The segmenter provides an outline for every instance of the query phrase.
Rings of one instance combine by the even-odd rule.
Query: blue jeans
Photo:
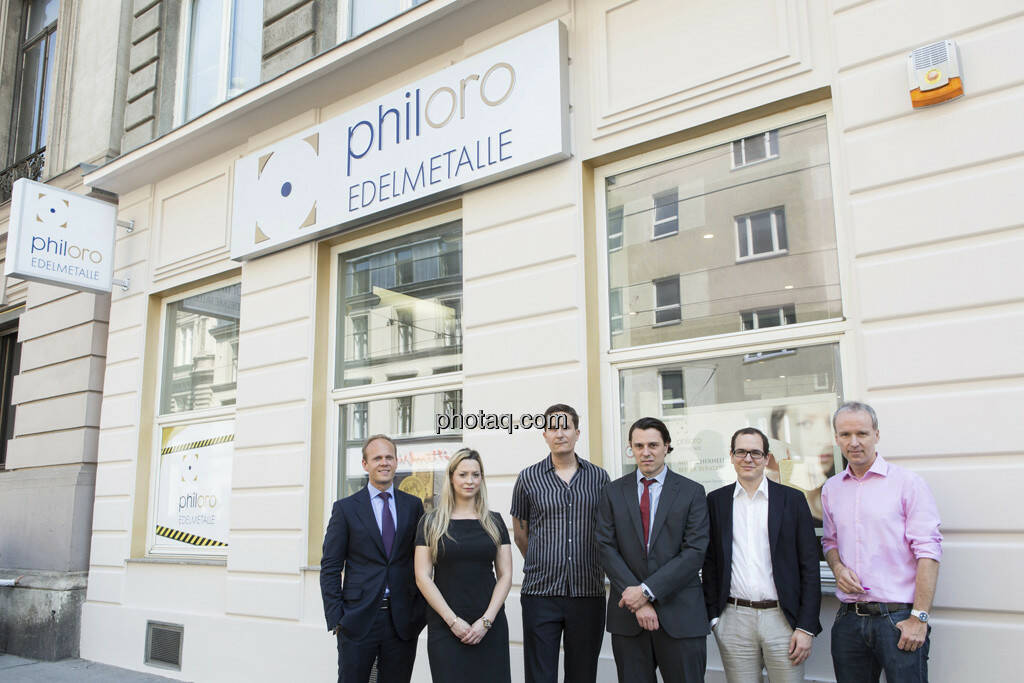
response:
[[[909,609],[889,612],[883,605],[879,616],[858,616],[852,606],[843,604],[840,608],[831,631],[831,649],[837,683],[877,683],[883,669],[888,683],[927,683],[927,663],[930,640],[930,626],[924,644],[914,652],[900,650],[897,646],[901,633],[895,624],[910,617]]]

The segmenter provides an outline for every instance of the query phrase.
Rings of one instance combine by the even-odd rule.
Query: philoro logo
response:
[[[364,158],[376,146],[377,151],[382,151],[386,137],[390,140],[392,122],[395,146],[421,135],[423,122],[432,129],[444,129],[457,115],[460,120],[465,119],[476,101],[487,107],[498,107],[510,97],[516,85],[516,73],[514,67],[506,62],[497,62],[482,74],[470,73],[458,81],[458,89],[448,86],[438,87],[425,98],[420,87],[404,93],[403,111],[394,107],[385,109],[384,105],[378,105],[376,121],[362,119],[347,128],[347,148],[346,175],[351,177],[353,161]]]
[[[42,252],[54,256],[59,256],[81,261],[88,261],[97,265],[103,261],[103,254],[96,250],[70,243],[63,239],[54,239],[48,236],[40,235],[32,235],[30,253]]]

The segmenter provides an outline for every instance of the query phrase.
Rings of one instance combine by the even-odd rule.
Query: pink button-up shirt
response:
[[[875,461],[862,478],[857,478],[849,468],[825,482],[821,496],[824,516],[823,545],[825,553],[837,548],[842,562],[854,572],[868,591],[865,595],[848,594],[836,588],[837,597],[844,602],[866,601],[912,603],[914,599],[917,561],[923,557],[941,561],[940,517],[933,496],[921,476],[887,462],[877,454]]]

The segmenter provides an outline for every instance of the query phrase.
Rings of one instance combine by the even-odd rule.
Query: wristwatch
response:
[[[642,593],[646,599],[650,602],[654,602],[655,597],[645,586],[641,586]]]
[[[484,628],[489,630],[492,628],[493,622],[489,619],[485,617],[482,617],[481,620],[483,624]]]
[[[917,617],[922,623],[926,623],[929,619],[929,615],[926,611],[922,610],[917,610],[911,609],[910,612],[911,616]]]

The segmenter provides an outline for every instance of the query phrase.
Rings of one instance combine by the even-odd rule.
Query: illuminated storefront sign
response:
[[[367,219],[545,165],[569,156],[565,29],[557,20],[520,36],[235,162],[232,226],[232,259],[246,259],[334,232]]]

